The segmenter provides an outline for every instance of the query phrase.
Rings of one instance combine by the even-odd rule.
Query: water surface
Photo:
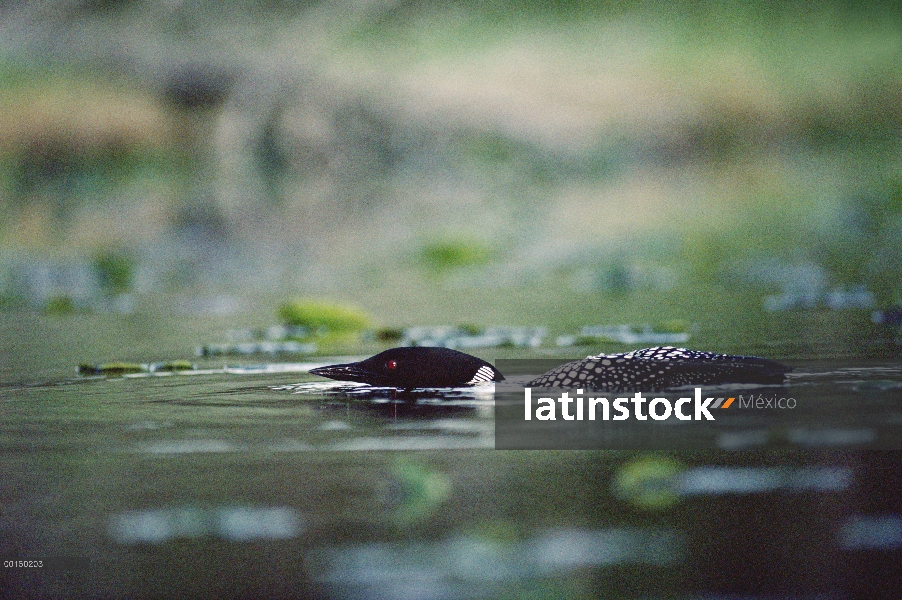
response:
[[[69,557],[88,561],[67,568],[1,571],[7,597],[102,597],[545,598],[881,598],[899,591],[902,559],[902,477],[895,452],[862,451],[860,432],[875,423],[852,423],[827,435],[798,433],[778,451],[755,443],[754,432],[735,438],[731,451],[495,451],[492,387],[418,392],[406,399],[389,390],[319,379],[305,373],[311,364],[260,364],[196,374],[85,378],[38,367],[0,385],[0,546],[7,557]],[[885,422],[899,422],[901,368],[891,361],[802,361],[789,386],[813,386],[860,403]]]

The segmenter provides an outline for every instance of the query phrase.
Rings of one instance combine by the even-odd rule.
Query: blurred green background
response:
[[[380,324],[546,325],[554,332],[574,332],[580,325],[684,321],[694,326],[694,343],[729,349],[769,345],[773,356],[856,351],[861,341],[885,335],[871,321],[871,311],[902,303],[902,11],[893,5],[795,2],[498,2],[360,1],[354,2],[73,0],[0,4],[0,306],[11,315],[26,312],[222,315],[239,324],[272,323],[279,303],[298,295],[358,306]]]

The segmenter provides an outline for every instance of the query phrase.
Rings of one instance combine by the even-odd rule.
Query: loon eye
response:
[[[394,360],[390,360],[385,363],[385,365],[386,369],[390,371],[395,370],[397,367],[397,362]]]

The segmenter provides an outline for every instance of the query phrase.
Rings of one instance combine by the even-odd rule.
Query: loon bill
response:
[[[358,382],[381,387],[392,387],[405,389],[470,386],[488,382],[504,380],[504,376],[489,363],[478,358],[452,349],[433,347],[404,347],[390,349],[360,362],[327,366],[311,369],[311,374],[337,380]]]
[[[793,368],[774,361],[757,357],[727,355],[666,346],[647,348],[624,353],[592,356],[562,365],[527,383],[525,387],[554,388],[582,388],[587,390],[617,392],[642,391],[658,391],[690,385],[757,384],[783,384],[785,376]]]

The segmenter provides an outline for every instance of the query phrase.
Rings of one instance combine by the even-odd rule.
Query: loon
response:
[[[327,366],[311,369],[311,374],[337,380],[358,382],[381,387],[392,387],[410,390],[418,388],[459,387],[504,380],[504,376],[490,364],[478,358],[455,350],[438,347],[401,347],[387,350],[360,362]]]
[[[636,391],[653,392],[690,385],[755,384],[783,384],[786,375],[792,368],[777,362],[757,357],[727,355],[667,346],[646,348],[618,354],[600,354],[562,365],[527,383],[525,387],[554,388],[582,388],[595,391],[622,392]]]

